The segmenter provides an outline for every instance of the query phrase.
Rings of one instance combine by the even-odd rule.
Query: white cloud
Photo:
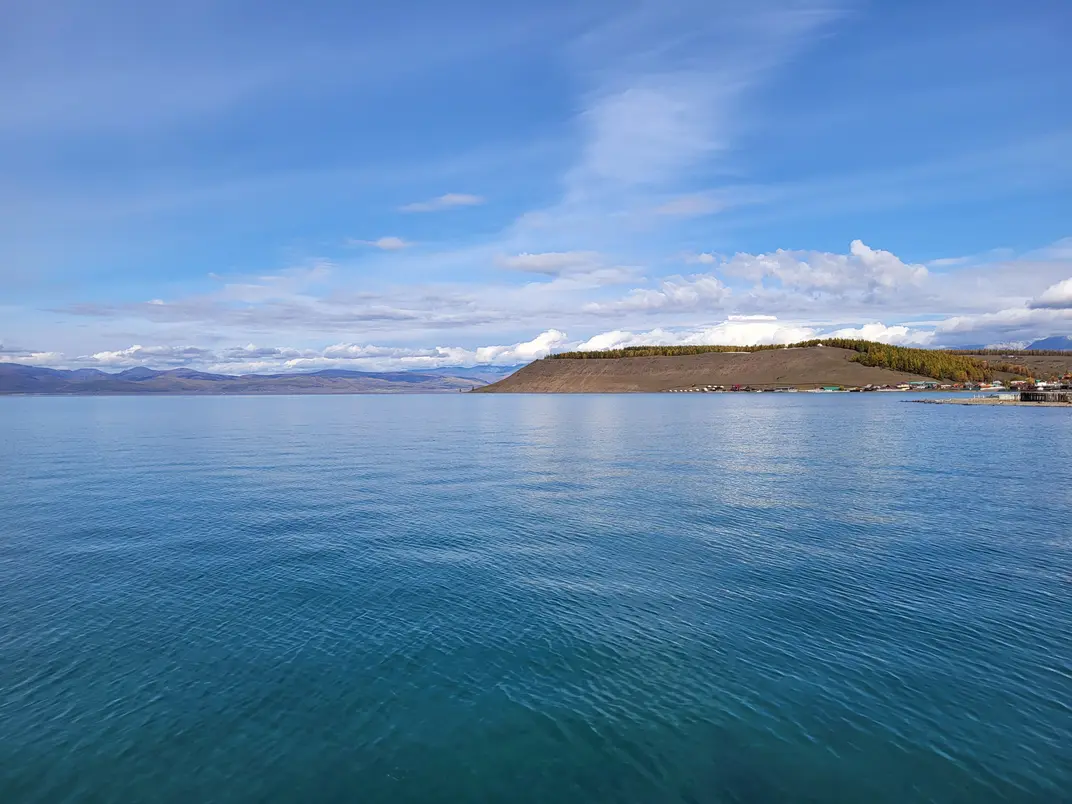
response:
[[[1030,302],[1029,307],[1036,309],[1072,309],[1072,277],[1051,286],[1035,299]]]
[[[695,255],[687,255],[685,261],[692,264],[712,265],[718,263],[718,258],[712,253],[703,252]]]
[[[551,282],[529,284],[526,289],[544,292],[574,291],[622,284],[640,279],[637,268],[608,264],[601,254],[591,251],[570,251],[564,252],[523,253],[510,256],[500,256],[495,260],[499,265],[510,270],[553,277]]]
[[[931,267],[943,268],[963,265],[971,262],[972,258],[968,256],[962,256],[958,257],[942,258],[931,260],[927,265]]]
[[[656,329],[644,332],[616,330],[595,335],[575,348],[582,350],[603,350],[646,345],[712,345],[745,346],[772,344],[786,344],[824,337],[857,338],[899,345],[924,346],[930,344],[934,336],[933,331],[914,329],[901,325],[887,326],[880,323],[865,324],[857,328],[844,328],[831,331],[814,325],[792,322],[781,322],[776,317],[767,315],[731,316],[724,321],[715,325],[693,329],[674,330]]]
[[[50,351],[48,352],[30,352],[8,353],[0,354],[0,362],[15,363],[31,366],[51,367],[64,365],[64,355],[58,352]]]
[[[1056,334],[1072,330],[1072,308],[1063,309],[1022,307],[1006,309],[991,313],[951,317],[938,323],[936,329],[939,334],[952,335],[960,335],[981,333],[987,336],[987,340],[996,339],[995,336],[1014,339],[1033,340],[1047,334]]]
[[[576,349],[580,351],[604,351],[642,345],[664,345],[665,340],[673,337],[672,333],[661,330],[654,330],[644,333],[637,333],[621,330],[614,330],[596,335],[577,345]]]
[[[644,345],[718,345],[739,346],[792,343],[816,337],[816,330],[809,326],[780,322],[769,316],[741,316],[733,317],[715,325],[696,329],[676,331],[657,329],[639,333],[630,331],[616,330],[599,334],[578,345],[576,349],[597,351]]]
[[[593,302],[585,306],[585,311],[596,314],[608,314],[632,311],[639,312],[675,312],[717,309],[728,299],[731,292],[718,278],[708,274],[699,274],[686,277],[672,277],[662,280],[656,289],[635,288],[620,300],[609,302]]]
[[[846,328],[824,333],[823,337],[860,339],[895,345],[910,346],[928,346],[934,341],[934,330],[914,330],[906,326],[901,325],[887,326],[879,322],[874,322],[855,328]]]
[[[806,293],[822,293],[837,296],[856,294],[866,299],[876,301],[906,287],[917,287],[927,280],[929,273],[925,266],[918,264],[907,264],[890,252],[871,248],[859,240],[853,240],[848,255],[825,252],[782,250],[758,255],[739,253],[721,265],[723,273],[757,282],[774,281],[783,289]]]
[[[1067,261],[1072,260],[1072,237],[1065,237],[1049,245],[1037,250],[1029,252],[1023,256],[1027,259],[1033,259],[1049,261]]]
[[[395,251],[404,249],[411,246],[412,243],[396,236],[387,236],[374,240],[352,240],[348,242],[353,245],[362,245],[374,247],[386,251]]]
[[[78,359],[79,364],[117,368],[138,366],[149,364],[171,366],[184,366],[194,362],[202,361],[213,357],[211,350],[193,346],[150,346],[134,345],[126,349],[114,351],[103,351]]]
[[[212,349],[197,346],[141,345],[69,358],[58,352],[7,352],[2,360],[30,365],[66,367],[92,367],[107,370],[118,370],[139,366],[161,369],[184,367],[229,374],[299,372],[330,368],[345,368],[364,371],[427,369],[447,366],[506,365],[530,362],[568,344],[566,333],[556,329],[547,329],[532,339],[511,344],[470,347],[440,346],[425,348],[340,342],[320,348],[273,347],[250,344]]]
[[[647,76],[626,89],[606,92],[596,97],[582,118],[588,142],[582,161],[572,179],[576,182],[612,182],[622,184],[656,184],[674,176],[686,166],[710,154],[722,145],[717,133],[713,96],[717,96],[721,87],[704,75],[678,73],[669,75]]]
[[[477,195],[461,193],[447,193],[427,201],[411,203],[399,208],[405,212],[431,212],[460,207],[477,206],[485,203],[485,199]]]
[[[224,283],[223,287],[214,294],[215,298],[225,302],[240,302],[250,304],[258,304],[266,302],[300,298],[312,288],[323,284],[331,275],[334,265],[328,260],[313,260],[307,265],[282,270],[277,273],[245,278],[241,281]],[[150,303],[156,307],[167,307],[169,303],[159,298]],[[165,314],[164,311],[154,311],[158,314]]]
[[[500,257],[497,262],[504,267],[520,271],[555,276],[590,272],[594,269],[601,267],[604,263],[600,253],[589,251],[571,251],[565,252],[521,253],[516,255]]]
[[[356,370],[377,370],[435,368],[447,366],[506,365],[527,362],[540,358],[561,347],[567,342],[567,336],[560,331],[550,328],[531,340],[510,345],[495,345],[472,348],[445,346],[418,348],[339,343],[317,350],[249,346],[220,353],[213,369],[227,372],[306,371],[327,368],[348,368]]]
[[[768,317],[759,320],[759,317],[734,317],[712,327],[707,327],[692,335],[685,342],[691,344],[747,345],[792,343],[815,337],[815,329],[809,326],[793,323],[784,323]]]
[[[475,363],[480,364],[509,364],[519,362],[526,362],[543,357],[567,342],[567,335],[559,330],[551,329],[542,333],[531,341],[519,343],[509,346],[495,346],[481,347],[475,350]]]

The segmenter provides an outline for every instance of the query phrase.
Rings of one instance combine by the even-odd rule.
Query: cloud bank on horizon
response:
[[[652,0],[485,4],[405,0],[371,14],[326,0],[314,0],[299,16],[288,3],[268,2],[253,20],[236,0],[190,6],[63,0],[0,9],[0,65],[11,78],[0,87],[0,360],[56,367],[188,367],[236,373],[343,367],[368,370],[520,363],[568,348],[600,349],[643,344],[758,344],[840,335],[922,347],[1009,344],[1072,333],[1072,52],[1072,12],[1054,4],[1013,8],[943,0],[910,11],[849,0]]]

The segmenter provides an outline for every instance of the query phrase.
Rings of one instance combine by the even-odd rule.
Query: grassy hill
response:
[[[993,356],[962,354],[951,351],[904,348],[860,340],[826,339],[788,345],[741,347],[730,346],[638,347],[600,352],[566,352],[536,361],[508,378],[478,390],[487,393],[651,392],[709,384],[763,387],[790,386],[799,387],[886,385],[933,379],[960,382],[1032,376],[1072,370],[1072,352],[1063,357],[1004,352]],[[1049,361],[1044,365],[1030,365],[1037,360]]]
[[[789,348],[829,347],[847,350],[857,353],[851,359],[864,365],[917,374],[927,377],[961,382],[989,380],[998,372],[1031,376],[1031,368],[1010,361],[1001,355],[996,355],[993,361],[980,356],[949,350],[935,350],[894,346],[866,340],[833,338],[811,340],[785,345],[731,346],[714,345],[686,346],[639,346],[607,351],[567,352],[553,355],[548,359],[610,359],[644,357],[673,357],[713,353],[748,353],[783,350]]]

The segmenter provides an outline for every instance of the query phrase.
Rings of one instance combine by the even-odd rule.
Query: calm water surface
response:
[[[901,395],[745,396],[147,398],[0,398],[0,799],[5,802],[1072,802],[1072,416],[1066,411],[904,405]]]

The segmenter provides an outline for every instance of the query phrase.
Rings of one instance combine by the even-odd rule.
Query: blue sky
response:
[[[775,342],[826,333],[854,333],[892,342],[937,345],[1007,343],[1072,331],[1072,6],[1065,2],[861,2],[822,0],[662,0],[658,2],[513,2],[279,3],[194,0],[181,5],[129,0],[59,1],[0,7],[0,359],[54,366],[190,366],[228,371],[518,363],[560,348],[638,343]]]

